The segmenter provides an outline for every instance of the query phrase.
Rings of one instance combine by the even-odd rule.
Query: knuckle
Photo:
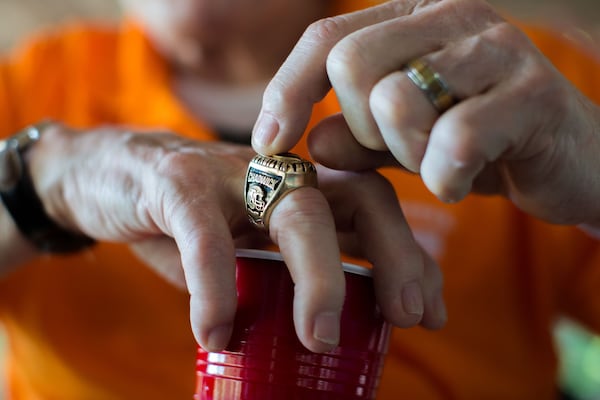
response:
[[[286,225],[305,226],[309,225],[313,227],[321,225],[326,225],[324,221],[328,220],[328,214],[320,207],[311,207],[311,203],[302,203],[297,201],[289,200],[286,208],[280,207],[281,208],[278,220],[282,220],[287,221]]]
[[[515,98],[519,98],[527,109],[543,108],[544,112],[539,114],[541,118],[551,116],[553,120],[559,119],[566,114],[571,106],[572,92],[571,87],[564,78],[560,77],[553,66],[538,52],[528,40],[524,41],[522,36],[516,37],[514,36],[506,39],[512,43],[522,43],[513,48],[514,59],[518,56],[521,60],[519,69],[514,71],[511,87]],[[518,31],[516,35],[523,35]],[[512,35],[515,35],[514,29]]]
[[[410,101],[406,94],[406,90],[400,86],[400,83],[393,80],[385,78],[374,85],[369,96],[369,105],[372,111],[381,119],[393,126],[397,126],[406,118],[412,113],[412,107],[410,107]]]
[[[484,0],[455,0],[453,1],[441,1],[443,8],[450,13],[467,28],[474,27],[473,22],[475,17],[478,26],[483,26],[496,23],[503,20],[493,6]]]
[[[160,155],[157,160],[156,169],[157,173],[162,176],[174,176],[172,175],[183,176],[189,170],[191,154],[189,154],[176,151],[160,151],[159,149]]]
[[[311,188],[300,188],[284,196],[279,203],[275,207],[271,219],[271,231],[277,231],[278,221],[286,221],[282,226],[295,226],[300,228],[309,226],[313,229],[323,226],[333,226],[331,214],[328,205],[321,193],[317,189]]]
[[[368,64],[368,60],[366,60],[364,55],[369,53],[365,47],[369,41],[366,37],[368,34],[364,32],[356,32],[347,36],[338,42],[332,49],[328,55],[326,61],[326,68],[328,75],[334,86],[337,84],[349,84],[357,87],[359,83],[364,77],[363,72]]]
[[[461,64],[461,68],[466,68],[473,58],[479,59],[483,57],[489,57],[489,54],[493,54],[502,51],[502,53],[509,53],[508,49],[497,45],[498,40],[495,33],[496,28],[492,28],[479,34],[466,39],[462,44],[465,48],[463,52],[471,57],[460,60]]]
[[[310,45],[335,42],[341,38],[345,33],[345,16],[336,16],[334,17],[329,17],[315,21],[316,22],[311,23],[305,31],[301,39],[301,42],[305,42]]]
[[[143,164],[154,165],[160,165],[161,160],[165,158],[168,152],[163,143],[165,134],[144,134],[129,132],[125,132],[118,137],[114,142],[118,147],[126,150],[128,154],[132,156],[135,160],[139,161]]]
[[[503,22],[493,24],[493,26],[489,27],[484,33],[485,38],[490,42],[493,43],[496,48],[502,48],[508,51],[516,52],[523,46],[520,44],[527,40],[524,34],[515,27],[506,21],[501,21]]]
[[[275,104],[278,108],[287,105],[303,104],[310,96],[306,91],[300,90],[290,83],[294,81],[294,71],[284,66],[273,78],[268,85],[263,96],[263,104],[267,98],[270,105]]]
[[[335,308],[340,308],[343,306],[343,302],[346,291],[345,285],[343,283],[343,274],[339,271],[334,271],[336,274],[327,273],[324,271],[319,271],[319,276],[312,275],[306,279],[298,279],[294,289],[296,295],[305,298],[320,299],[324,303],[331,305],[335,304]]]

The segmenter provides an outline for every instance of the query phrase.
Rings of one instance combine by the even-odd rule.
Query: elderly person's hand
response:
[[[410,171],[420,173],[426,186],[441,199],[448,202],[459,201],[471,191],[502,194],[528,213],[554,223],[572,224],[600,222],[600,182],[597,177],[600,169],[600,111],[566,80],[518,29],[503,19],[485,2],[477,0],[457,0],[431,1],[399,0],[351,14],[319,21],[309,28],[266,90],[261,115],[254,130],[253,147],[264,154],[284,151],[292,146],[302,134],[313,103],[321,99],[332,85],[339,99],[344,113],[321,122],[308,137],[312,155],[320,162],[333,168],[359,170],[397,162]],[[428,91],[418,88],[403,69],[416,58],[431,68],[416,76],[438,73],[438,78],[430,79]],[[457,102],[448,109],[432,101],[444,94],[439,78]]]
[[[188,290],[191,296],[191,325],[197,341],[208,350],[221,350],[229,340],[236,307],[235,268],[235,242],[250,236],[262,236],[249,221],[245,211],[243,190],[247,166],[254,153],[248,146],[193,141],[168,133],[132,133],[110,127],[78,133],[55,124],[47,129],[28,155],[31,173],[38,192],[50,216],[67,228],[100,240],[129,243],[140,256],[163,277]],[[436,310],[441,300],[441,276],[436,265],[422,254],[411,237],[394,194],[386,180],[375,173],[338,172],[319,167],[320,191],[312,187],[303,187],[288,194],[274,208],[270,221],[270,237],[279,246],[296,285],[294,318],[300,341],[311,350],[319,352],[332,349],[339,341],[339,320],[345,292],[336,227],[353,243],[360,243],[355,249],[388,268],[379,289],[386,300],[385,306],[397,324],[408,326],[421,322],[424,326],[437,327],[445,323],[445,314]],[[407,249],[406,256],[398,255],[398,247]],[[397,284],[406,282],[404,290]]]

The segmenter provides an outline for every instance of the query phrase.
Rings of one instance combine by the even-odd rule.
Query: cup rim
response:
[[[284,260],[280,252],[274,251],[256,249],[238,248],[236,251],[236,257],[245,258],[265,259],[269,260],[280,261],[284,261]],[[345,272],[351,273],[368,277],[372,277],[372,273],[371,269],[361,266],[354,264],[343,262],[342,265]]]

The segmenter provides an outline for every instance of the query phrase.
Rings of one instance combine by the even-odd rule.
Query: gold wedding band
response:
[[[309,161],[303,159],[297,155],[290,153],[284,153],[272,156],[256,155],[250,162],[247,170],[244,193],[246,211],[250,220],[255,226],[268,231],[270,216],[277,203],[286,195],[292,191],[304,186],[317,187],[317,174],[315,166]]]
[[[426,62],[419,58],[407,63],[405,72],[409,79],[426,95],[428,99],[438,112],[442,113],[451,107],[455,103],[455,99],[450,92],[447,85],[438,73],[432,70],[430,66]]]

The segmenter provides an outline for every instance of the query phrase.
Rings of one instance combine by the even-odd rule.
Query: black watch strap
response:
[[[48,216],[41,201],[36,192],[23,155],[29,144],[21,145],[18,138],[11,144],[9,139],[5,144],[5,148],[12,145],[13,149],[6,149],[2,151],[13,151],[19,164],[19,176],[14,185],[0,190],[0,197],[5,206],[21,233],[31,241],[40,251],[48,253],[71,253],[93,245],[95,241],[87,236],[69,231],[61,227]],[[29,130],[36,129],[38,132],[30,132],[39,138],[39,129],[32,125]],[[21,132],[14,137],[25,134]]]

